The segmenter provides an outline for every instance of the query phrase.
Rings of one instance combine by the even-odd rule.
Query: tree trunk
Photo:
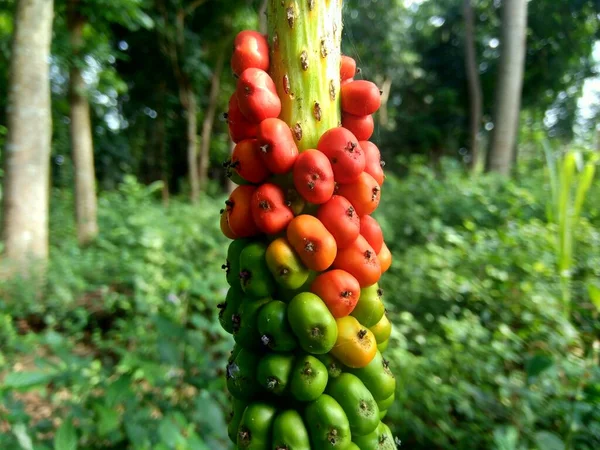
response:
[[[77,13],[78,0],[69,1],[68,23],[73,60],[70,68],[69,89],[70,119],[70,130],[75,182],[75,207],[77,231],[77,237],[80,245],[86,245],[93,241],[98,233],[96,187],[93,143],[89,103],[86,94],[86,84],[83,79],[79,65],[80,51],[83,45],[83,28],[86,20]]]
[[[483,96],[477,61],[476,55],[475,34],[475,23],[471,0],[464,0],[465,41],[465,66],[468,84],[470,110],[469,141],[471,158],[469,162],[469,166],[472,171],[476,169],[479,162],[480,149],[479,134],[482,120]]]
[[[508,176],[511,172],[514,147],[516,141],[522,89],[526,43],[527,5],[527,0],[505,0],[503,4],[501,53],[498,78],[496,90],[496,110],[487,167],[488,171],[495,171]]]
[[[216,113],[219,96],[221,77],[224,65],[225,57],[225,51],[221,51],[217,60],[211,82],[211,88],[209,96],[209,102],[203,122],[200,152],[199,159],[199,185],[201,191],[205,189],[208,178],[208,171],[210,163],[210,144],[213,126]]]
[[[2,232],[6,259],[23,275],[33,275],[34,263],[40,264],[42,271],[47,263],[48,249],[49,159],[51,147],[52,124],[49,73],[49,63],[53,13],[53,0],[18,0],[16,8],[7,114],[8,135],[6,142]]]
[[[158,162],[160,177],[162,184],[161,194],[163,206],[167,207],[170,199],[169,180],[167,166],[167,155],[166,148],[167,144],[166,121],[165,114],[166,116],[166,109],[164,105],[164,85],[161,86],[161,98],[160,109],[158,113],[156,127],[156,143],[158,147]]]
[[[392,79],[388,77],[383,77],[381,84],[381,105],[379,111],[379,123],[383,128],[387,128],[389,124],[388,105],[391,91],[392,83]]]
[[[182,87],[181,97],[184,99],[183,105],[186,115],[186,132],[187,150],[188,172],[190,187],[190,198],[193,203],[197,203],[199,198],[199,182],[198,175],[197,152],[197,102],[193,88],[189,84],[185,87]]]

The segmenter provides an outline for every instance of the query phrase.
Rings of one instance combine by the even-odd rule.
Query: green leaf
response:
[[[595,174],[595,162],[588,162],[585,166],[580,176],[575,198],[574,205],[574,210],[573,214],[576,219],[578,218],[580,214],[588,192],[591,187]]]
[[[536,444],[540,450],[564,450],[565,448],[564,442],[557,435],[550,432],[545,431],[541,431],[535,434],[535,440]]]
[[[553,360],[548,356],[541,354],[537,354],[530,358],[526,361],[525,368],[528,378],[532,378],[537,376],[549,368],[553,365]]]
[[[57,431],[55,436],[54,443],[54,450],[77,450],[77,440],[78,442],[76,431],[70,419],[64,421]]]
[[[31,438],[28,433],[25,424],[19,423],[12,427],[12,431],[16,438],[22,450],[33,450],[33,446]]]
[[[163,420],[160,423],[158,430],[159,436],[160,434],[161,441],[169,447],[173,448],[179,440],[181,436],[180,431],[176,424],[173,422],[171,418],[168,417]]]
[[[102,405],[96,405],[95,409],[98,416],[98,432],[101,436],[105,436],[119,428],[120,423],[119,415],[116,410]]]
[[[495,450],[513,450],[517,449],[519,438],[519,433],[517,429],[513,426],[509,426],[507,427],[499,427],[494,430],[494,446]]]
[[[591,301],[595,306],[598,311],[600,311],[600,288],[597,284],[589,283],[587,286],[589,296]]]
[[[7,389],[25,389],[44,384],[46,384],[55,377],[55,373],[35,372],[12,372],[7,375],[4,380],[3,387]]]

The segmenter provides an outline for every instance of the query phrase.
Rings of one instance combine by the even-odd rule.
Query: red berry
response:
[[[366,215],[361,217],[360,222],[360,234],[364,237],[378,255],[381,250],[384,242],[383,235],[381,228],[377,221],[372,216]]]
[[[375,113],[379,108],[381,104],[381,95],[378,87],[372,82],[364,80],[357,80],[350,83],[344,84],[341,88],[341,107],[343,112],[349,113],[358,116],[365,116]]]
[[[383,169],[383,163],[381,160],[380,152],[377,146],[373,143],[369,141],[360,141],[359,144],[363,150],[366,159],[365,172],[371,175],[377,182],[380,186],[384,183],[385,177]]]
[[[343,54],[341,57],[341,66],[340,71],[341,81],[345,81],[354,77],[356,73],[356,61],[352,58]]]
[[[327,157],[321,152],[317,150],[311,149],[305,151],[299,155],[293,169],[293,178],[296,189],[305,200],[311,203],[320,204],[327,202],[333,194],[335,186],[334,177],[331,165]]]
[[[372,136],[374,129],[374,121],[372,115],[360,116],[356,116],[345,112],[342,116],[342,126],[346,128],[352,132],[356,137],[360,141],[368,140]]]
[[[360,220],[358,214],[350,202],[345,198],[339,195],[333,195],[331,199],[322,205],[317,212],[317,217],[334,237],[334,238],[339,249],[345,248],[353,243],[360,234]]]
[[[291,170],[298,156],[298,149],[289,126],[282,120],[275,118],[269,118],[260,123],[258,131],[258,139],[261,152],[261,157],[264,163],[271,172],[277,174],[283,174]]]
[[[359,236],[352,245],[345,249],[339,250],[332,266],[335,269],[340,269],[349,273],[357,279],[361,287],[365,287],[377,283],[381,275],[381,267],[380,262],[374,250],[362,236]]]
[[[294,217],[292,210],[286,204],[285,194],[279,186],[269,183],[265,183],[256,189],[252,197],[252,202],[251,206],[253,219],[259,229],[263,232],[269,234],[276,234],[283,231]]]
[[[249,121],[258,123],[268,118],[273,118],[279,116],[281,109],[281,102],[277,94],[275,85],[269,74],[260,69],[252,68],[248,68],[241,74],[237,84],[236,93],[240,110]]]
[[[336,193],[347,198],[360,216],[371,214],[378,206],[380,199],[381,188],[380,187],[373,177],[365,172],[362,172],[355,183],[339,185]]]
[[[227,121],[228,123],[230,136],[233,142],[237,143],[245,139],[254,138],[257,136],[258,130],[258,124],[252,123],[244,116],[239,108],[239,106],[236,94],[235,92],[229,100],[229,107],[227,115]]]
[[[236,171],[244,180],[255,184],[263,182],[270,174],[268,170],[264,165],[260,155],[260,149],[257,139],[247,139],[240,142],[235,146],[231,159],[230,167]]]
[[[323,300],[332,314],[336,318],[345,317],[353,311],[359,299],[360,293],[360,285],[356,278],[349,273],[343,270],[336,269],[325,272],[315,278],[311,286],[311,292],[315,294]]]
[[[266,37],[256,31],[248,30],[244,30],[237,34],[234,43],[234,50],[231,61],[231,67],[235,74],[239,76],[242,72],[248,68],[257,68],[267,72],[269,68],[269,49]]]
[[[243,185],[237,187],[230,195],[226,203],[227,222],[232,233],[239,238],[254,236],[260,232],[253,219],[250,205],[252,197],[256,188],[251,185]]]
[[[365,159],[362,150],[358,144],[358,140],[352,132],[342,127],[337,127],[326,131],[321,137],[317,145],[317,149],[323,152],[329,159],[335,176],[335,180],[339,183],[351,183],[356,180],[365,167]]]

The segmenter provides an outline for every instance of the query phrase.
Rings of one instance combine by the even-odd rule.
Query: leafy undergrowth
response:
[[[600,372],[592,348],[599,335],[598,314],[588,295],[589,286],[600,280],[600,200],[592,196],[579,232],[573,287],[574,308],[571,320],[564,319],[560,305],[560,287],[555,267],[554,228],[545,219],[546,190],[540,170],[529,174],[518,184],[487,176],[470,179],[450,164],[442,181],[426,168],[414,168],[405,180],[388,179],[383,187],[385,201],[377,214],[396,260],[384,279],[385,297],[395,328],[388,355],[399,378],[396,403],[386,420],[407,449],[587,449],[600,448]],[[219,327],[215,307],[222,300],[227,286],[221,268],[226,243],[218,228],[218,213],[222,199],[204,198],[196,208],[174,200],[166,210],[156,200],[155,187],[144,187],[128,179],[118,191],[103,194],[100,200],[100,237],[94,245],[80,250],[75,243],[70,198],[66,193],[53,195],[51,263],[44,296],[37,297],[29,284],[0,285],[0,440],[0,448],[31,449],[72,448],[75,441],[80,449],[229,449],[226,433],[227,402],[223,371],[232,341]]]

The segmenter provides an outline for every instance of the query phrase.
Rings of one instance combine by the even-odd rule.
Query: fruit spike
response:
[[[326,131],[341,124],[340,103],[340,72],[341,56],[340,49],[342,25],[341,14],[343,0],[269,0],[269,43],[271,50],[271,64],[270,73],[275,83],[282,105],[280,118],[290,126],[300,151],[316,147],[319,137]]]

